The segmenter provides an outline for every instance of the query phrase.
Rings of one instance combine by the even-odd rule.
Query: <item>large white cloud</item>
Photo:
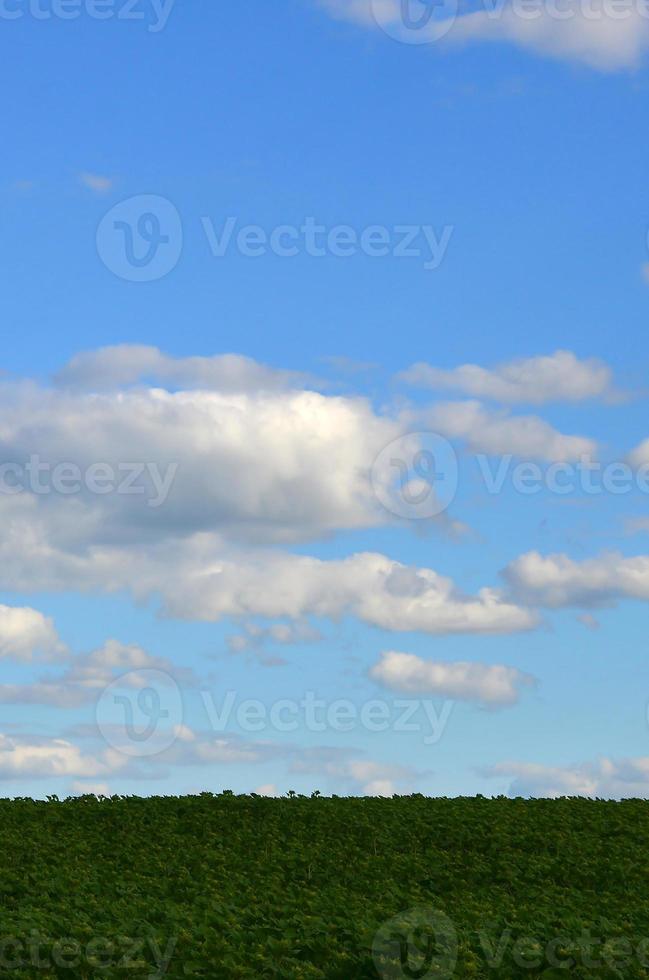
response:
[[[474,596],[464,595],[451,580],[430,569],[408,567],[377,553],[362,553],[343,560],[324,561],[308,557],[266,552],[255,560],[224,561],[220,559],[186,568],[175,586],[167,584],[164,594],[167,609],[172,615],[216,621],[229,616],[262,616],[267,618],[316,616],[337,620],[346,615],[353,615],[369,625],[392,631],[421,631],[434,634],[457,633],[506,633],[533,628],[538,621],[530,611],[507,601],[497,589],[483,588]]]
[[[415,364],[400,376],[402,380],[411,385],[439,390],[454,390],[477,399],[487,399],[511,404],[518,403],[539,405],[551,402],[576,402],[612,394],[612,373],[606,365],[596,359],[580,360],[573,352],[560,350],[549,356],[539,356],[507,362],[490,369],[474,364],[466,364],[451,370],[440,369],[425,363]]]
[[[534,678],[512,667],[477,663],[428,661],[411,654],[388,650],[382,654],[379,662],[372,667],[369,674],[373,679],[392,690],[415,695],[434,695],[476,703],[491,708],[510,706],[518,702],[523,688],[535,686]]]
[[[379,452],[403,431],[401,422],[378,416],[364,398],[329,397],[309,391],[234,394],[207,390],[170,392],[162,389],[137,389],[99,394],[52,390],[26,385],[6,385],[0,388],[0,454],[4,464],[23,467],[22,477],[3,471],[3,496],[15,486],[34,488],[34,479],[23,472],[34,454],[52,468],[66,462],[80,467],[84,475],[98,464],[109,464],[117,475],[116,486],[123,486],[128,465],[155,467],[162,479],[170,478],[166,493],[157,493],[146,470],[138,480],[137,486],[108,494],[82,494],[96,519],[96,532],[104,525],[108,535],[174,534],[219,530],[231,538],[250,541],[299,540],[340,529],[371,526],[389,519],[374,495],[370,479],[372,465]],[[52,504],[51,494],[40,493],[42,505]],[[45,487],[51,474],[44,474],[38,481]],[[79,497],[70,496],[71,505],[78,504]],[[132,492],[141,485],[143,494]]]
[[[416,41],[447,46],[472,42],[492,42],[509,43],[534,53],[607,71],[623,70],[638,66],[649,48],[649,19],[641,1],[617,4],[611,0],[541,0],[534,4],[522,3],[518,0],[478,0],[472,10],[464,10],[452,20],[453,7],[450,3],[427,26],[417,30]],[[350,21],[371,29],[377,29],[380,23],[390,36],[405,43],[413,43],[413,32],[404,23],[401,0],[316,0],[317,4],[336,18]],[[412,6],[416,20],[420,14],[422,4]]]
[[[217,535],[203,534],[147,542],[79,544],[75,537],[76,526],[72,516],[69,530],[59,524],[55,531],[37,514],[31,500],[20,501],[2,533],[2,503],[0,499],[0,587],[22,591],[130,592],[138,601],[160,596],[166,612],[174,617],[217,622],[228,617],[254,617],[300,619],[310,616],[338,619],[353,614],[367,624],[394,631],[419,630],[430,633],[507,633],[534,628],[538,620],[529,610],[508,600],[499,589],[484,587],[475,595],[465,595],[452,580],[428,568],[408,567],[379,553],[360,553],[341,560],[325,560],[268,549],[258,551],[233,549]]]
[[[382,525],[393,519],[378,503],[376,481],[383,477],[371,468],[378,455],[412,424],[412,415],[379,415],[366,399],[328,396],[309,390],[184,390],[138,387],[97,392],[86,390],[81,381],[105,376],[113,383],[137,379],[148,357],[161,371],[159,354],[147,348],[122,348],[85,355],[65,371],[81,384],[55,389],[19,382],[0,386],[0,455],[8,464],[24,468],[35,455],[50,467],[72,463],[84,474],[98,464],[156,466],[159,476],[174,466],[175,477],[154,508],[148,498],[126,491],[53,493],[45,476],[46,491],[13,492],[5,485],[0,496],[0,587],[26,592],[41,590],[129,591],[138,598],[161,597],[166,611],[175,616],[217,621],[226,617],[306,618],[354,616],[371,625],[390,630],[422,630],[429,633],[510,632],[534,626],[534,616],[488,587],[466,597],[450,580],[429,569],[409,569],[380,554],[359,554],[345,560],[325,561],[268,549],[268,545],[300,542],[342,530]],[[537,426],[523,435],[505,419],[491,417],[469,405],[438,407],[436,422],[462,437],[479,432],[481,444],[513,450],[533,449],[561,458],[590,444]],[[204,380],[205,370],[226,370],[211,359],[162,360],[168,374]]]

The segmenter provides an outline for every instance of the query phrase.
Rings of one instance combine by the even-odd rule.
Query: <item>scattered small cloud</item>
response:
[[[83,172],[79,175],[79,179],[82,185],[96,194],[103,195],[108,193],[113,189],[114,183],[114,179],[109,177],[88,172]]]
[[[595,616],[589,613],[585,613],[577,616],[577,619],[585,628],[591,631],[598,631],[602,626]]]
[[[510,706],[519,702],[522,689],[534,687],[537,682],[535,678],[511,667],[478,663],[428,661],[411,654],[389,651],[382,653],[380,661],[369,670],[371,678],[390,690],[414,695],[419,694],[433,695],[476,703],[484,707],[494,708]]]

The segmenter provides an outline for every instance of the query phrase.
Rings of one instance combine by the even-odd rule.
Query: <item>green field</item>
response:
[[[430,799],[418,796],[390,799],[268,798],[205,795],[185,798],[84,798],[62,802],[0,801],[0,913],[1,917],[0,976],[53,977],[367,978],[430,977],[649,977],[649,804],[639,801]]]

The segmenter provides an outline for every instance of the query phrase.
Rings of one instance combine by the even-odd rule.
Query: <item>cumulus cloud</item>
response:
[[[429,20],[417,32],[417,42],[449,46],[455,44],[486,42],[509,43],[536,54],[585,65],[600,71],[616,71],[638,67],[649,48],[649,22],[637,4],[629,3],[621,10],[608,0],[572,0],[554,5],[539,1],[535,6],[523,5],[513,0],[484,1],[474,5],[477,9],[467,11],[452,20],[445,11]],[[392,38],[409,43],[413,42],[413,30],[404,21],[401,0],[315,0],[335,18],[350,21],[375,30],[380,24]],[[416,21],[426,9],[424,3],[414,3],[412,9]]]
[[[575,606],[596,608],[609,605],[622,598],[649,601],[649,556],[639,556],[628,558],[617,552],[608,553],[579,562],[573,560],[563,553],[544,556],[534,551],[522,555],[508,566],[504,573],[513,593],[519,600],[534,605],[555,608]]]
[[[177,668],[166,658],[154,657],[136,645],[126,645],[111,639],[100,648],[88,654],[69,657],[69,667],[62,674],[45,676],[25,684],[0,684],[0,704],[36,704],[68,709],[94,703],[99,693],[117,677],[128,674],[126,681],[131,687],[146,686],[146,680],[138,672],[151,669],[165,672],[189,683],[194,683],[193,674],[185,668]]]
[[[477,399],[486,399],[510,404],[519,403],[540,405],[551,402],[577,402],[612,394],[612,373],[606,365],[596,359],[580,360],[573,352],[560,350],[549,356],[539,356],[507,362],[491,369],[472,364],[466,364],[451,370],[440,369],[424,363],[417,363],[399,376],[410,385],[438,390],[454,390]]]
[[[14,515],[0,532],[0,587],[28,592],[74,590],[84,592],[115,593],[129,591],[138,601],[160,597],[165,613],[177,618],[219,622],[228,617],[302,620],[311,616],[337,620],[350,614],[373,626],[395,631],[420,630],[430,633],[507,633],[530,629],[538,624],[534,613],[508,600],[499,589],[487,587],[467,596],[448,578],[431,569],[406,566],[379,553],[361,553],[342,560],[323,560],[270,549],[252,550],[231,549],[219,535],[199,534],[162,540],[88,544],[85,538],[80,548],[76,535],[79,529],[71,514],[69,529],[60,521],[54,530],[48,521],[23,502],[14,507],[13,497],[6,510]],[[0,498],[0,530],[3,526],[3,503]]]
[[[503,762],[486,770],[486,776],[511,779],[509,791],[512,796],[525,796],[555,798],[566,796],[580,796],[616,799],[649,797],[649,756],[629,759],[615,760],[602,758],[595,762],[561,767],[515,762]]]
[[[464,439],[472,451],[492,455],[514,455],[527,459],[536,459],[549,462],[564,462],[594,457],[598,447],[594,440],[579,436],[561,434],[545,421],[535,416],[512,416],[505,410],[491,410],[475,400],[461,402],[440,403],[432,407],[428,413],[428,423],[440,434],[450,439]]]
[[[296,372],[274,369],[245,356],[233,354],[176,358],[164,353],[155,346],[123,344],[80,353],[56,374],[55,381],[59,386],[101,391],[114,389],[144,381],[158,381],[185,387],[220,391],[226,393],[277,391],[303,385],[308,376]]]
[[[97,756],[85,755],[78,746],[64,739],[47,739],[32,737],[9,736],[0,734],[0,779],[66,777],[92,778],[114,772],[123,766],[124,760],[119,754],[109,750]]]
[[[315,643],[323,639],[322,633],[305,620],[286,623],[276,623],[265,627],[251,622],[245,623],[242,632],[228,638],[227,642],[230,650],[235,653],[263,648],[268,644],[274,644],[286,646]]]
[[[169,391],[147,388],[99,394],[65,390],[59,392],[20,384],[0,387],[0,451],[3,459],[25,469],[34,453],[52,469],[63,461],[77,465],[84,475],[98,464],[109,464],[116,475],[115,491],[105,494],[85,492],[62,501],[60,495],[40,494],[42,508],[65,504],[68,512],[86,503],[90,512],[74,517],[93,534],[101,534],[102,526],[110,538],[139,534],[172,535],[219,530],[233,539],[256,542],[305,539],[340,529],[370,526],[388,521],[374,494],[369,474],[376,456],[402,431],[399,422],[376,415],[366,399],[327,396],[308,391],[226,394],[214,391]],[[160,507],[147,506],[155,496],[151,473],[173,477]],[[142,467],[135,483],[120,490],[126,479],[126,465]],[[17,478],[3,474],[6,485],[11,486]]]
[[[152,507],[130,487],[101,494],[85,486],[73,495],[31,489],[0,494],[0,587],[23,591],[74,590],[98,592],[130,592],[138,599],[161,598],[165,612],[176,617],[217,621],[227,617],[302,620],[317,615],[334,620],[350,614],[371,625],[390,630],[422,630],[429,633],[507,633],[534,627],[535,615],[507,600],[499,590],[485,587],[472,597],[432,569],[409,569],[381,554],[359,554],[343,560],[325,561],[271,549],[266,546],[301,542],[345,529],[359,529],[388,523],[392,518],[379,504],[373,461],[403,432],[409,420],[377,414],[366,399],[328,396],[308,390],[221,391],[204,389],[175,391],[142,387],[97,391],[70,384],[58,389],[12,383],[0,386],[0,456],[24,467],[34,456],[52,468],[64,460],[86,473],[99,462],[117,469],[125,461],[174,468],[175,477],[160,507]],[[440,428],[498,451],[514,448],[562,459],[590,446],[589,441],[561,435],[539,421],[494,417],[472,403],[437,407],[435,418]],[[295,639],[295,626],[274,624],[260,639],[284,643]],[[98,361],[77,362],[78,377],[95,378],[107,368],[101,351]],[[128,380],[121,366],[121,348],[116,365],[108,357],[110,384]],[[189,359],[186,380],[197,371],[194,359]]]
[[[498,590],[484,587],[474,597],[463,594],[452,581],[430,569],[407,567],[380,554],[361,553],[342,560],[323,561],[314,558],[277,553],[259,555],[258,560],[217,561],[187,570],[165,595],[167,611],[176,616],[217,621],[227,616],[250,616],[303,618],[309,615],[337,620],[350,613],[367,624],[394,631],[421,631],[434,634],[457,633],[507,633],[530,629],[537,625],[537,618],[529,610],[508,602]]]
[[[514,668],[500,665],[488,665],[479,663],[426,661],[412,654],[389,651],[383,653],[378,663],[371,668],[370,675],[374,680],[391,690],[416,695],[433,695],[476,703],[482,706],[493,708],[509,706],[518,702],[524,688],[533,687],[536,682],[533,677]]]
[[[61,642],[52,620],[36,610],[26,607],[22,608],[0,605],[0,659],[10,659],[27,662],[37,659],[55,659],[64,655],[66,651],[65,645]]]

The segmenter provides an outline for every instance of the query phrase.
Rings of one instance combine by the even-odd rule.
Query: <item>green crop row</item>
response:
[[[186,797],[0,801],[0,977],[290,978],[354,978],[448,977],[649,977],[649,805],[641,801],[434,799],[415,796],[390,799],[302,797],[275,799],[227,794]]]

